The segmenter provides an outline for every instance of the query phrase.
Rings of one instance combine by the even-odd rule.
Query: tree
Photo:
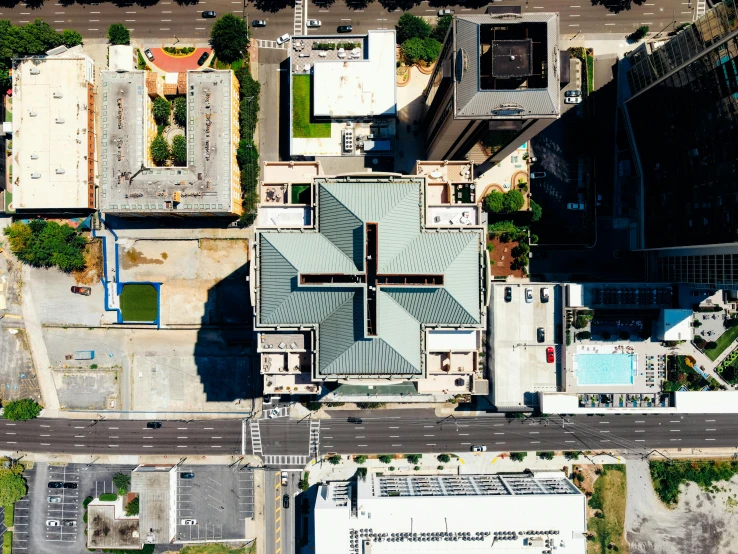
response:
[[[187,166],[187,143],[186,139],[184,135],[176,135],[172,140],[172,154],[174,165],[181,166]]]
[[[354,458],[355,463],[360,464],[360,465],[365,463],[367,459],[367,456],[363,455],[359,455]]]
[[[212,27],[210,42],[216,56],[220,61],[229,64],[244,58],[249,43],[247,26],[244,20],[232,14],[226,14],[218,19]]]
[[[125,510],[127,516],[132,516],[139,515],[139,497],[135,497],[126,505]]]
[[[179,96],[174,99],[173,103],[173,107],[174,119],[175,123],[181,127],[186,128],[187,118],[187,108],[186,97]]]
[[[152,114],[157,125],[166,125],[169,123],[171,112],[171,103],[164,98],[159,96],[153,101],[152,108]]]
[[[342,458],[339,454],[335,454],[328,457],[327,460],[331,465],[337,465],[341,463]]]
[[[542,216],[542,207],[533,200],[531,198],[530,203],[531,212],[532,216],[531,219],[535,222],[540,220]]]
[[[582,452],[578,451],[565,451],[563,454],[566,460],[572,461],[574,460],[578,460]]]
[[[707,341],[704,348],[707,349],[713,349],[717,348],[717,343],[713,341]]]
[[[117,489],[119,494],[123,495],[127,493],[129,489],[131,481],[130,475],[125,473],[116,473],[113,478],[113,484]]]
[[[27,491],[26,481],[22,474],[22,466],[17,466],[14,468],[0,470],[0,505],[6,506],[11,505],[20,500],[26,495]]]
[[[500,213],[503,209],[503,202],[504,194],[499,191],[494,190],[485,196],[484,201],[484,206],[487,211],[493,213]]]
[[[414,38],[418,38],[422,39],[427,38],[431,35],[432,29],[430,25],[422,18],[405,12],[399,19],[396,28],[396,37],[397,43],[402,45],[408,40]]]
[[[130,44],[130,32],[127,27],[120,23],[111,24],[108,28],[107,35],[109,41],[111,45],[126,45]]]
[[[619,338],[622,340],[628,340],[630,337],[630,333],[627,331],[620,331],[618,334]]]
[[[592,6],[599,4],[607,8],[611,12],[616,14],[624,10],[630,10],[632,3],[639,6],[643,4],[646,0],[592,0]]]
[[[66,47],[71,48],[75,46],[83,44],[83,39],[82,35],[78,32],[73,30],[63,30],[61,34],[61,41]]]
[[[518,211],[523,207],[524,203],[524,198],[522,193],[518,190],[510,190],[504,195],[503,202],[503,211],[507,213]]]
[[[526,458],[527,454],[527,452],[511,452],[510,455],[510,459],[517,462],[521,462]]]
[[[21,262],[36,267],[56,267],[65,272],[79,270],[85,268],[84,248],[87,243],[86,239],[69,225],[41,219],[33,219],[27,224],[20,221],[12,224],[4,230],[4,234],[9,237],[11,249]]]
[[[609,340],[611,337],[611,333],[608,331],[604,330],[600,332],[600,337],[604,340]]]
[[[422,455],[420,454],[409,454],[405,456],[409,464],[417,464],[422,457]]]
[[[162,165],[171,158],[171,152],[170,147],[166,139],[159,133],[152,141],[150,148],[151,157],[155,165],[159,166]]]
[[[738,318],[729,318],[724,320],[724,327],[728,328],[735,327],[738,323]],[[702,324],[697,320],[695,320],[695,321],[694,327],[698,327]]]
[[[577,329],[584,329],[588,324],[590,320],[588,316],[579,314],[581,315],[577,315],[573,322],[573,326]]]
[[[423,61],[427,63],[433,63],[438,57],[442,47],[441,43],[433,38],[423,38],[415,37],[409,39],[402,43],[401,50],[406,63],[413,64]]]
[[[554,452],[548,451],[544,451],[542,452],[536,452],[536,455],[540,458],[546,460],[552,460],[554,457]]]
[[[580,340],[587,340],[591,339],[591,332],[587,331],[582,331],[575,334],[576,338]]]
[[[632,33],[628,37],[631,42],[636,42],[646,37],[649,31],[649,27],[645,25],[639,27]]]
[[[39,414],[41,410],[41,406],[34,400],[29,398],[26,398],[8,402],[4,404],[4,412],[3,414],[6,419],[13,421],[22,421],[36,418]]]
[[[437,460],[442,463],[448,463],[452,460],[451,459],[450,455],[446,454],[441,454],[437,456]]]
[[[388,464],[392,462],[394,458],[392,455],[379,455],[378,458],[381,463]]]
[[[451,24],[453,17],[452,15],[446,15],[439,18],[435,28],[432,36],[437,40],[442,43],[444,40],[448,30]]]
[[[367,472],[367,468],[363,467],[357,469],[356,476],[357,474],[357,479],[362,479],[360,480],[364,481],[366,480]]]

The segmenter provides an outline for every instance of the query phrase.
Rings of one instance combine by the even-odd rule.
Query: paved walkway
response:
[[[212,49],[208,48],[198,48],[191,54],[184,56],[173,56],[165,52],[160,48],[151,48],[151,51],[155,58],[153,62],[149,62],[149,64],[164,72],[170,73],[181,72],[199,69],[197,62],[203,52],[207,52],[212,55]],[[209,57],[202,67],[206,67],[210,60]]]

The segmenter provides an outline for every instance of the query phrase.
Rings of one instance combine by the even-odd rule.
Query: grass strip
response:
[[[624,465],[603,465],[602,472],[594,483],[594,492],[589,501],[590,508],[598,510],[602,517],[591,517],[588,522],[588,532],[594,536],[594,541],[588,543],[587,554],[604,554],[610,551],[607,545],[614,544],[617,548],[612,551],[627,551],[627,544],[624,537],[624,530],[626,499],[626,469]]]
[[[293,90],[293,136],[296,138],[330,138],[331,134],[331,123],[311,123],[311,93],[312,77],[309,75],[294,75],[292,88]]]
[[[715,361],[723,352],[731,344],[738,338],[738,326],[727,329],[716,341],[717,346],[713,349],[705,349],[704,353],[711,361]]]
[[[158,294],[156,289],[153,285],[147,284],[129,284],[124,285],[120,297],[120,304],[123,320],[130,322],[136,321],[147,322],[154,321],[158,314]]]

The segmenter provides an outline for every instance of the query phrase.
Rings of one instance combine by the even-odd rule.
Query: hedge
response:
[[[99,496],[99,500],[105,502],[113,502],[117,500],[118,496],[117,494],[111,493],[104,493]]]

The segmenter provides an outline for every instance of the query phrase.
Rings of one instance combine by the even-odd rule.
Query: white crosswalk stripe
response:
[[[260,434],[260,430],[258,421],[253,421],[249,423],[250,435],[251,435],[252,451],[253,455],[259,455],[263,454],[261,438]]]
[[[289,407],[282,407],[277,408],[278,412],[276,415],[270,415],[273,409],[263,411],[260,419],[273,419],[283,417],[289,417]]]
[[[311,458],[317,459],[319,454],[320,434],[320,420],[310,420],[309,453]]]
[[[265,465],[282,467],[287,465],[304,466],[308,463],[310,457],[303,455],[267,455],[263,457]]]
[[[704,15],[705,15],[706,11],[706,1],[704,0],[697,0],[695,13],[694,18],[695,20]]]
[[[293,29],[294,29],[293,35],[303,35],[303,4],[302,0],[295,0],[294,21]]]
[[[287,49],[287,43],[279,44],[273,40],[269,40],[257,39],[256,42],[258,48],[262,48],[283,49],[281,50]]]

